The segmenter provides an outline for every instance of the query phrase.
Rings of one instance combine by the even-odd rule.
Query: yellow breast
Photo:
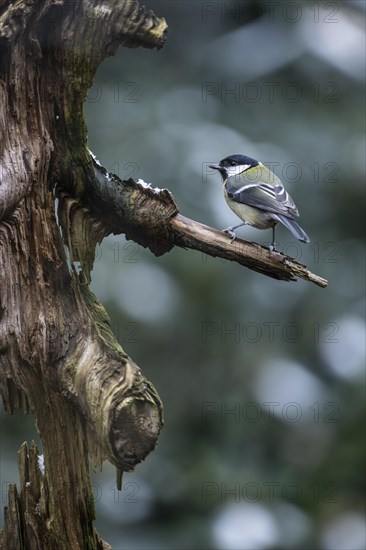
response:
[[[271,218],[271,214],[264,211],[235,201],[229,197],[224,186],[224,193],[225,199],[228,205],[237,216],[248,224],[259,229],[264,229],[275,226],[277,222]]]

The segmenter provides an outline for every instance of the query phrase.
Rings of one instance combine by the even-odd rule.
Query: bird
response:
[[[299,217],[299,212],[293,200],[284,187],[280,179],[262,163],[250,157],[239,154],[234,154],[223,159],[217,164],[209,164],[209,167],[219,171],[223,180],[224,194],[227,204],[243,222],[222,230],[230,235],[232,243],[236,238],[236,234],[234,230],[246,224],[259,229],[272,228],[272,242],[270,246],[270,251],[276,250],[275,235],[275,227],[280,222],[299,240],[305,243],[311,242],[309,237],[294,219]]]

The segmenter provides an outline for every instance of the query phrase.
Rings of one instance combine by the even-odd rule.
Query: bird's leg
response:
[[[272,228],[272,242],[269,247],[270,253],[274,251],[276,251],[275,234],[275,224]]]
[[[221,231],[228,233],[230,236],[232,240],[230,241],[233,242],[236,238],[236,232],[235,234],[234,230],[244,225],[246,225],[246,222],[243,222],[239,224],[234,226],[231,226]]]

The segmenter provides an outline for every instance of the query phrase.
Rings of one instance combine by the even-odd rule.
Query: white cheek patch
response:
[[[228,177],[232,177],[240,174],[249,168],[250,167],[251,166],[248,164],[243,165],[231,166],[225,167],[225,169],[228,175]]]

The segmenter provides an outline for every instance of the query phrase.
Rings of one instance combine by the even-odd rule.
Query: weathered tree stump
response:
[[[93,163],[87,147],[86,129],[83,116],[83,103],[100,61],[121,46],[161,47],[165,40],[166,22],[133,1],[24,1],[0,3],[0,103],[1,109],[0,178],[0,387],[5,409],[9,414],[18,409],[34,414],[43,445],[45,472],[39,471],[36,447],[23,446],[20,452],[21,487],[9,486],[9,506],[5,509],[5,525],[0,538],[2,548],[40,548],[77,549],[106,547],[93,528],[94,506],[89,476],[88,453],[98,465],[106,458],[120,471],[132,470],[155,446],[162,424],[162,405],[155,389],[121,347],[111,331],[108,315],[87,286],[96,243],[109,233],[108,215],[92,202],[91,181],[97,190]],[[78,273],[73,264],[79,260],[83,269]],[[64,244],[68,245],[71,262],[67,261]],[[58,202],[59,224],[56,219],[55,198]],[[159,226],[155,238],[161,241]]]

